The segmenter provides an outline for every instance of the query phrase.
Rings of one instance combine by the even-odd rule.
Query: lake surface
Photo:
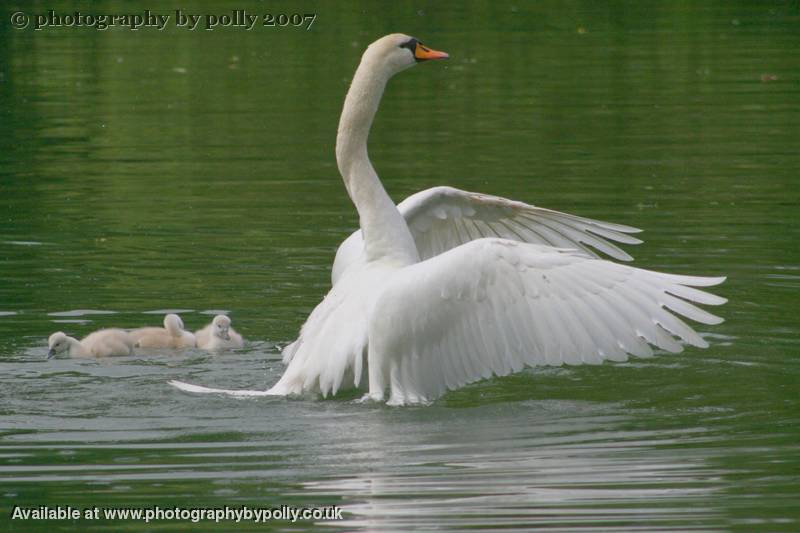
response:
[[[108,529],[108,521],[11,522],[14,505],[92,507],[342,506],[346,521],[327,525],[351,531],[423,529],[769,531],[800,530],[800,178],[800,8],[789,2],[574,3],[476,2],[461,7],[400,1],[388,3],[311,3],[303,9],[319,14],[311,30],[284,28],[196,30],[54,28],[15,30],[8,25],[11,4],[0,23],[0,515],[4,530]],[[715,292],[731,300],[718,311],[727,322],[698,329],[712,347],[594,367],[539,368],[455,390],[429,407],[398,408],[356,402],[356,393],[329,400],[192,396],[167,386],[170,379],[226,388],[268,388],[283,372],[279,353],[329,287],[330,268],[337,245],[358,223],[336,169],[332,148],[342,100],[362,50],[375,38],[395,30],[410,33],[451,55],[450,62],[421,65],[392,79],[371,135],[370,156],[394,200],[439,183],[504,196],[546,207],[642,228],[645,244],[627,248],[641,267],[684,274],[730,276]],[[179,311],[189,329],[198,329],[220,310],[249,341],[245,349],[223,355],[150,353],[112,360],[46,359],[46,336],[58,329],[79,337],[99,327],[158,325],[167,310]],[[131,13],[155,6],[103,1],[87,13]],[[27,13],[75,11],[71,4],[19,4]],[[199,15],[230,11],[208,2],[183,8]],[[307,530],[320,524],[275,521],[266,527]],[[162,521],[162,530],[184,530],[188,523]],[[118,522],[113,527],[138,531],[142,523]],[[295,12],[297,4],[276,4],[276,12]],[[261,14],[264,3],[238,6]]]

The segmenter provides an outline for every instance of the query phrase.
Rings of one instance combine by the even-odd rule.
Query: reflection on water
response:
[[[225,386],[253,386],[253,376],[264,376],[264,356],[269,385],[281,372],[276,353],[265,346],[223,356],[211,356],[192,351],[182,356],[168,355],[120,359],[114,363],[69,359],[42,364],[43,349],[31,350],[29,361],[3,380],[12,385],[2,449],[3,479],[23,492],[33,484],[48,483],[60,497],[81,505],[81,497],[70,493],[73,486],[109,486],[108,504],[141,499],[152,493],[168,499],[177,496],[164,493],[164,483],[196,481],[201,485],[182,485],[183,498],[206,497],[223,483],[234,499],[257,500],[260,493],[241,493],[252,482],[285,485],[284,494],[260,503],[278,505],[287,498],[310,502],[338,502],[348,515],[344,528],[402,530],[434,524],[454,528],[499,525],[521,528],[537,526],[639,529],[645,526],[711,528],[723,518],[714,496],[725,488],[720,479],[737,473],[716,461],[715,437],[704,427],[686,423],[658,429],[642,429],[642,418],[664,416],[630,408],[625,403],[539,399],[455,409],[439,405],[428,408],[395,409],[349,401],[318,401],[200,397],[178,394],[163,385],[172,376],[207,382],[226,379]],[[519,377],[530,390],[548,382],[574,379],[573,371],[558,370]],[[31,389],[46,382],[46,390]]]
[[[628,530],[797,530],[800,415],[797,302],[800,228],[797,222],[800,121],[797,6],[791,3],[707,2],[640,4],[481,2],[459,7],[398,1],[348,9],[321,4],[313,32],[239,32],[15,31],[0,25],[0,514],[7,517],[12,505],[203,506],[341,505],[346,509],[345,530],[473,529]],[[369,145],[377,169],[395,200],[441,183],[643,228],[644,245],[628,248],[642,267],[681,273],[730,276],[720,293],[731,300],[721,311],[727,322],[701,334],[712,348],[590,368],[538,369],[453,391],[431,407],[399,409],[356,402],[357,394],[333,400],[191,396],[165,385],[171,379],[227,388],[268,388],[282,373],[279,352],[328,288],[334,248],[358,223],[335,167],[333,144],[342,98],[361,49],[379,34],[405,30],[452,54],[447,64],[421,66],[391,81]],[[158,325],[166,312],[179,312],[188,329],[197,330],[222,309],[251,343],[229,354],[155,352],[112,360],[46,359],[46,336],[58,329],[79,337],[99,327]],[[53,524],[26,522],[24,529],[52,529]],[[160,523],[165,529],[183,529],[186,524]],[[112,1],[107,11],[130,9]]]
[[[776,458],[797,449],[790,426],[770,436],[758,436],[758,422],[732,404],[721,405],[698,384],[684,388],[674,374],[703,373],[703,366],[667,357],[611,367],[548,369],[495,380],[464,390],[428,408],[392,408],[344,399],[332,400],[196,396],[180,393],[164,384],[174,378],[229,387],[268,387],[277,380],[282,370],[277,347],[258,341],[245,349],[224,355],[210,355],[194,349],[181,354],[157,353],[113,360],[59,359],[45,362],[45,347],[30,348],[6,364],[2,382],[9,400],[2,406],[3,430],[0,463],[8,501],[35,503],[41,498],[36,487],[47,485],[52,502],[89,507],[100,492],[105,505],[138,505],[237,504],[277,506],[290,501],[310,505],[335,504],[345,508],[346,523],[337,525],[349,530],[407,530],[435,525],[446,528],[487,527],[617,530],[718,530],[721,524],[736,525],[736,503],[747,501],[740,484],[768,475],[778,503],[786,496],[791,477],[782,464],[764,458],[765,445]],[[714,372],[732,373],[733,364],[717,360]],[[625,394],[612,394],[599,392],[615,381]],[[657,392],[658,381],[674,390]]]
[[[501,526],[519,528],[549,526],[587,526],[598,529],[640,529],[649,525],[662,527],[710,524],[722,517],[710,497],[715,488],[707,479],[721,475],[701,457],[679,457],[665,449],[687,437],[692,438],[693,431],[677,432],[617,431],[624,423],[624,417],[606,416],[589,406],[547,401],[522,403],[513,418],[477,409],[472,413],[482,430],[479,434],[462,425],[443,423],[438,433],[424,436],[424,440],[438,437],[466,444],[417,446],[409,450],[389,445],[390,463],[354,476],[306,483],[305,487],[313,493],[342,495],[352,502],[343,506],[353,516],[346,526],[373,529],[407,530],[433,523],[450,528]]]

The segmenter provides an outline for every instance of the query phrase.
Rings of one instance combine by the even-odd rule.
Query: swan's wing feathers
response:
[[[367,304],[372,288],[381,284],[381,274],[371,271],[346,273],[340,284],[335,285],[322,301],[312,312],[302,327],[298,339],[283,349],[283,360],[288,366],[282,377],[270,391],[275,394],[297,394],[310,391],[318,392],[325,396],[336,393],[342,388],[358,387],[362,380],[367,342]]]
[[[470,192],[443,186],[425,190],[411,196],[397,206],[408,222],[422,259],[426,259],[475,239],[497,237],[524,242],[579,249],[597,258],[599,252],[616,259],[628,261],[633,258],[613,243],[638,244],[643,242],[629,234],[641,231],[636,228],[571,215],[496,196]]]
[[[171,380],[167,383],[176,388],[185,392],[204,394],[221,394],[236,397],[248,397],[269,396],[274,395],[267,391],[259,390],[231,390],[205,387],[175,380]]]
[[[708,344],[677,315],[710,325],[723,320],[690,303],[720,305],[726,300],[689,286],[715,285],[725,279],[678,276],[638,269],[570,251],[494,238],[477,240],[405,269],[384,291],[376,306],[380,311],[370,326],[370,366],[374,352],[385,363],[394,404],[432,400],[444,392],[484,377],[509,374],[527,365],[594,364],[607,360],[624,361],[631,354],[644,357],[652,355],[651,345],[673,353],[683,349],[679,341],[703,348]],[[374,345],[373,339],[385,339]]]
[[[580,217],[542,208],[496,196],[464,191],[452,187],[440,186],[421,191],[409,197],[397,206],[405,218],[422,260],[431,258],[468,242],[482,238],[502,238],[522,242],[580,250],[592,257],[599,257],[599,252],[617,260],[631,261],[633,257],[613,243],[636,244],[643,242],[629,234],[640,232],[637,228]],[[363,248],[361,232],[356,230],[338,248],[332,271],[332,281],[335,285],[347,269],[359,259]]]

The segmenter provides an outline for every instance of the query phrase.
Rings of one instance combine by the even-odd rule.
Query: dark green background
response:
[[[799,393],[800,185],[800,9],[796,2],[262,2],[209,3],[3,2],[0,18],[0,524],[13,530],[85,528],[93,524],[10,522],[12,505],[136,506],[309,505],[336,503],[346,507],[347,530],[490,527],[561,529],[797,530],[800,462]],[[729,298],[723,326],[699,328],[712,348],[592,368],[539,369],[466,387],[425,408],[396,409],[337,400],[235,399],[187,396],[166,386],[168,378],[226,387],[266,388],[282,373],[277,346],[293,339],[307,314],[326,292],[335,247],[358,223],[335,167],[333,144],[343,96],[364,46],[385,33],[403,31],[451,54],[449,62],[423,65],[392,80],[373,129],[369,154],[394,199],[439,184],[496,194],[567,212],[641,227],[645,244],[630,249],[639,267],[730,278],[717,292]],[[198,329],[218,310],[227,311],[251,345],[234,355],[160,354],[111,361],[45,360],[46,336],[57,329],[79,336],[100,327],[157,324],[165,310],[180,310],[188,328]],[[141,13],[145,8],[173,16],[166,31],[74,28],[12,29],[10,13]],[[290,28],[194,30],[174,29],[174,9],[196,14],[317,12],[312,31]],[[160,527],[182,529],[186,524],[161,522]]]

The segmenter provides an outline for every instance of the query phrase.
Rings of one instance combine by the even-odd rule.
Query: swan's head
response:
[[[179,334],[184,329],[184,325],[181,318],[176,314],[170,314],[166,315],[164,319],[164,326],[167,331],[173,334]]]
[[[222,339],[226,340],[230,340],[229,330],[231,321],[228,316],[222,315],[216,315],[212,322],[212,327],[213,335]]]
[[[49,350],[48,353],[48,358],[51,358],[58,354],[68,351],[70,346],[69,340],[66,334],[60,331],[49,336],[48,343]]]
[[[383,69],[389,77],[418,63],[423,61],[439,59],[445,59],[449,57],[447,53],[428,48],[415,38],[404,34],[391,34],[381,38],[370,44],[362,57],[362,61],[368,61],[379,68]]]

